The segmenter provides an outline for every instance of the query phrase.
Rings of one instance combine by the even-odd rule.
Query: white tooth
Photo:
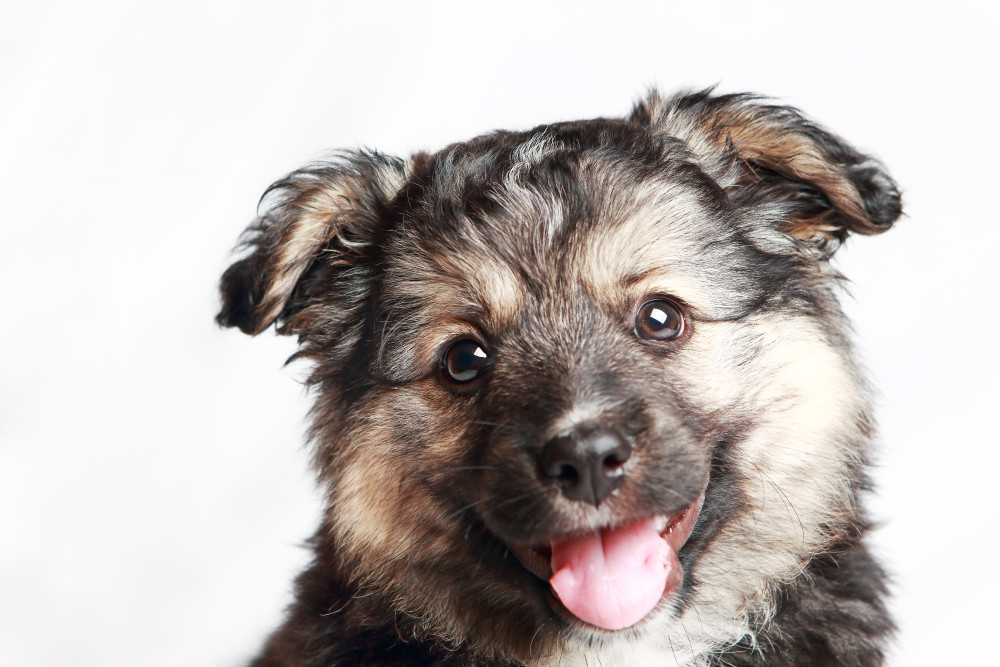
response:
[[[657,518],[654,524],[656,532],[659,533],[663,532],[667,526],[668,517],[662,516]]]

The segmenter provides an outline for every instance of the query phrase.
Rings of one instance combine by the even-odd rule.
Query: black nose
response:
[[[540,464],[543,475],[558,480],[563,494],[570,499],[588,502],[597,506],[625,481],[624,465],[631,453],[631,445],[618,431],[605,425],[583,424],[550,440],[544,446],[540,456]]]

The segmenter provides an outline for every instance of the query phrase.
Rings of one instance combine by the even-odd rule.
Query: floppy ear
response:
[[[783,231],[830,255],[849,232],[876,234],[887,230],[902,214],[899,188],[878,161],[855,150],[852,146],[804,117],[796,108],[763,104],[758,97],[747,94],[712,96],[710,90],[681,94],[665,101],[655,92],[635,107],[630,120],[683,141],[704,171],[717,180],[736,204],[783,203]]]
[[[292,322],[296,314],[308,305],[311,295],[297,292],[303,277],[323,251],[332,253],[331,261],[353,265],[364,255],[381,221],[385,208],[401,188],[407,176],[407,163],[400,159],[371,152],[344,152],[332,160],[314,164],[293,173],[269,187],[261,201],[262,214],[244,232],[239,248],[250,252],[226,270],[221,280],[222,308],[216,319],[221,326],[237,327],[246,333],[255,335],[277,321],[279,333],[293,333],[297,328]]]

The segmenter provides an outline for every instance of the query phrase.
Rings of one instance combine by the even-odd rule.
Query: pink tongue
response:
[[[552,543],[551,567],[554,573],[550,580],[550,584],[563,605],[579,619],[601,628],[615,630],[631,626],[646,616],[663,596],[669,573],[679,565],[675,552],[657,532],[652,518],[614,529],[606,529]]]

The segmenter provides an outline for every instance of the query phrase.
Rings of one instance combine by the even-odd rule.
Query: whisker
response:
[[[770,476],[765,473],[758,465],[754,464],[754,467],[763,478],[777,491],[786,507],[794,516],[800,527],[803,546],[806,541],[806,530],[797,511],[787,495],[778,484],[773,481]]]

